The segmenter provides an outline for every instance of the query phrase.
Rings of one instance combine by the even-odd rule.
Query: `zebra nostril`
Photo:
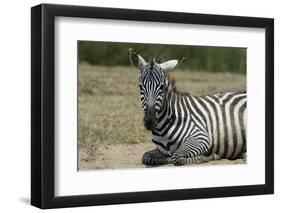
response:
[[[148,119],[144,118],[144,125],[146,129],[150,131],[154,129],[155,128],[157,123],[156,124],[156,119]]]
[[[156,112],[154,110],[150,111],[152,110],[148,110],[146,114],[145,112],[144,121],[144,126],[145,126],[147,130],[152,130],[156,127],[157,123],[157,121]]]

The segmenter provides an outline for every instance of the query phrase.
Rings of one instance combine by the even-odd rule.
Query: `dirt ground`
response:
[[[99,146],[93,145],[89,145],[87,148],[85,147],[80,150],[80,162],[79,169],[81,170],[102,169],[111,169],[134,168],[141,168],[148,167],[141,163],[142,154],[147,151],[154,149],[155,147],[153,143],[142,143],[140,144],[127,144],[105,145]],[[199,165],[214,164],[240,164],[247,162],[243,159],[231,160],[223,159],[222,160],[212,161]],[[165,166],[173,166],[172,164]]]

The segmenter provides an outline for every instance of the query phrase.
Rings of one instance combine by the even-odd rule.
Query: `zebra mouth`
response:
[[[148,119],[144,118],[144,125],[147,130],[151,131],[156,128],[157,123],[156,119]]]
[[[157,123],[157,115],[156,117],[157,113],[155,107],[148,107],[146,111],[145,112],[144,121],[144,125],[147,130],[151,131],[156,127]]]
[[[157,119],[155,113],[154,115],[150,115],[149,117],[149,115],[145,115],[143,121],[144,121],[144,125],[147,130],[151,131],[156,128],[157,124]]]

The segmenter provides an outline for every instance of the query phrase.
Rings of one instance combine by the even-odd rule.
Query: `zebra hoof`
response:
[[[158,149],[155,149],[144,153],[142,158],[142,162],[144,165],[151,166],[155,166],[167,164],[170,162],[170,157],[167,156],[162,154]]]

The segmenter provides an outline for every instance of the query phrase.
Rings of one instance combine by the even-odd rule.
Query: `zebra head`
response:
[[[139,83],[141,102],[144,112],[145,116],[144,117],[144,124],[147,130],[153,130],[157,125],[157,120],[167,93],[169,85],[169,81],[167,76],[167,72],[172,70],[178,65],[178,60],[171,60],[160,64],[153,60],[147,63],[144,58],[137,53],[134,49],[130,48],[129,51],[129,56],[131,63],[137,67],[140,71]]]

